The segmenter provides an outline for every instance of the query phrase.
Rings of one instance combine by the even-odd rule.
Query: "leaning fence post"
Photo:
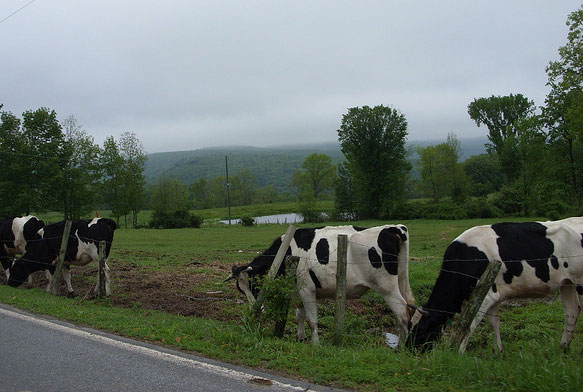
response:
[[[296,227],[293,225],[289,225],[281,244],[276,255],[269,271],[265,279],[273,279],[276,275],[279,269],[296,230]],[[265,299],[265,295],[264,291],[261,291],[258,296],[256,300],[252,305],[252,309],[253,313],[259,312],[263,303]]]
[[[97,297],[101,298],[106,296],[105,281],[105,255],[106,241],[99,241],[98,264],[98,290]]]
[[[292,296],[296,288],[294,284],[290,291],[284,293],[284,297],[281,309],[280,308],[278,314],[276,317],[274,329],[274,337],[283,337],[285,330],[286,323]],[[295,256],[287,255],[284,261],[286,272],[286,276],[291,276],[295,277],[297,268],[297,265],[299,261],[299,257]],[[288,282],[287,278],[285,282]],[[295,278],[293,281],[295,282]]]
[[[490,261],[486,269],[480,278],[476,286],[473,290],[468,300],[464,309],[452,326],[452,331],[449,340],[450,347],[457,347],[461,354],[465,349],[463,343],[470,331],[470,327],[478,312],[502,265],[500,261]]]
[[[343,339],[344,327],[344,321],[346,309],[346,281],[347,259],[347,235],[341,234],[338,237],[336,283],[335,321],[334,342],[336,344],[341,344]]]
[[[61,245],[54,272],[50,283],[49,290],[53,295],[57,295],[58,289],[59,284],[61,279],[62,273],[63,264],[66,252],[72,221],[68,220],[67,219],[64,229],[62,237]]]

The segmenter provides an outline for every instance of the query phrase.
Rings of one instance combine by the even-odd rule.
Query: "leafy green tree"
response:
[[[193,183],[191,185],[189,189],[191,194],[195,209],[204,209],[213,207],[213,201],[211,197],[208,182],[204,178],[200,178],[200,179]]]
[[[55,209],[59,209],[60,205],[61,186],[62,182],[60,176],[61,171],[68,165],[68,159],[64,151],[65,139],[55,111],[43,107],[34,111],[27,111],[23,113],[22,127],[24,144],[22,159],[23,169],[28,173],[25,182],[21,183],[22,191],[27,195],[25,213],[37,212]]]
[[[152,198],[152,206],[153,210],[152,217],[151,226],[159,228],[199,227],[202,222],[198,217],[191,215],[189,211],[191,206],[190,195],[188,187],[176,179],[163,178],[153,187]]]
[[[356,211],[354,193],[351,177],[349,172],[344,163],[338,164],[338,171],[337,180],[335,186],[335,198],[334,202],[336,214],[341,218],[345,213],[350,217],[355,217]]]
[[[366,218],[378,218],[395,212],[400,204],[404,201],[407,176],[411,166],[407,160],[405,144],[407,135],[407,122],[404,115],[397,110],[381,105],[372,108],[368,106],[350,108],[343,117],[338,133],[342,151],[347,161],[346,167],[350,173],[355,199],[355,207],[361,217]]]
[[[504,175],[499,168],[498,158],[496,154],[482,154],[472,156],[465,160],[462,165],[469,182],[468,188],[472,196],[486,196],[491,193],[498,191],[504,182]]]
[[[2,169],[0,172],[0,214],[4,216],[9,215],[19,215],[25,213],[29,208],[27,200],[27,194],[23,185],[28,184],[29,180],[29,172],[23,162],[29,158],[24,155],[25,151],[24,138],[21,129],[21,120],[9,112],[0,112],[0,166]]]
[[[101,193],[103,198],[103,202],[111,209],[113,215],[119,222],[119,218],[125,215],[129,212],[126,208],[126,204],[123,198],[123,186],[121,168],[123,168],[123,159],[120,154],[118,146],[112,135],[105,139],[100,158],[101,169],[103,174]]]
[[[336,168],[330,157],[324,154],[315,153],[310,155],[303,161],[301,170],[296,171],[293,176],[293,185],[298,188],[300,194],[308,192],[316,199],[332,191],[336,180]]]
[[[123,132],[119,142],[119,149],[123,162],[122,178],[124,199],[127,204],[127,209],[131,214],[133,227],[137,226],[137,220],[138,214],[141,209],[144,202],[144,194],[145,180],[144,171],[146,159],[147,159],[141,142],[133,132]]]
[[[462,153],[460,144],[455,134],[451,133],[447,137],[447,142],[432,146],[422,147],[418,149],[420,165],[421,165],[420,173],[421,179],[419,185],[423,194],[432,197],[434,201],[438,201],[447,195],[457,202],[462,202],[465,198],[466,181],[463,169],[459,162],[459,159]]]
[[[548,86],[552,89],[546,98],[543,113],[547,126],[550,130],[549,139],[554,151],[555,176],[562,178],[571,198],[576,200],[580,206],[583,200],[583,41],[583,7],[569,14],[566,23],[569,29],[567,43],[558,49],[560,59],[549,63],[546,69],[548,77]]]
[[[492,96],[488,98],[482,98],[476,99],[468,105],[468,113],[471,119],[475,121],[478,126],[485,125],[489,131],[488,138],[491,143],[487,145],[489,152],[496,151],[500,164],[508,182],[512,182],[518,177],[520,168],[517,163],[518,162],[517,139],[517,122],[532,117],[534,114],[535,107],[534,102],[529,100],[521,94],[511,95],[505,96]]]
[[[255,178],[251,175],[250,171],[246,169],[231,178],[231,205],[252,205],[255,197]]]
[[[85,132],[74,116],[70,116],[63,121],[62,126],[64,131],[65,141],[63,148],[63,153],[66,164],[62,169],[59,177],[61,181],[61,201],[65,219],[79,219],[96,207],[98,200],[98,182],[102,176],[99,165],[100,148],[94,143],[94,139]]]

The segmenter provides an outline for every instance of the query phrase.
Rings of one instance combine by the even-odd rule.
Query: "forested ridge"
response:
[[[293,173],[301,167],[305,158],[314,153],[328,154],[334,164],[342,163],[343,157],[338,143],[326,143],[322,144],[281,146],[267,148],[253,147],[217,147],[200,149],[188,151],[179,151],[148,154],[144,172],[147,182],[151,184],[161,177],[175,178],[186,184],[190,184],[201,178],[209,180],[225,175],[225,156],[228,157],[230,175],[235,175],[244,170],[249,170],[254,177],[258,186],[271,185],[283,190],[289,190]],[[463,155],[462,159],[466,159],[471,156],[485,153],[486,136],[480,137],[460,138]],[[422,147],[442,142],[442,140],[429,140],[421,141],[417,140],[408,142],[411,152],[409,159],[415,162],[418,158],[415,147]],[[416,167],[414,163],[412,176],[416,177]]]

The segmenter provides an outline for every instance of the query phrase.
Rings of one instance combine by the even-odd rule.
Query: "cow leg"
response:
[[[464,338],[461,343],[459,349],[459,353],[464,353],[470,338],[474,331],[481,321],[484,315],[488,314],[490,310],[493,306],[498,306],[500,296],[494,293],[491,289],[486,296],[479,310],[471,324],[469,330]],[[501,351],[501,342],[499,348]]]
[[[399,341],[402,345],[405,341],[407,336],[408,330],[407,325],[409,319],[407,311],[408,308],[405,300],[399,291],[386,292],[382,288],[376,287],[372,289],[380,294],[391,310],[397,318],[399,325]]]
[[[305,330],[306,315],[303,306],[299,306],[296,310],[297,333],[297,340],[300,341],[305,341],[306,337]]]
[[[487,315],[487,319],[493,331],[498,350],[498,354],[502,352],[502,348],[500,332],[499,325],[499,304],[497,303],[490,308]]]
[[[318,329],[317,320],[317,303],[316,298],[315,287],[311,288],[307,287],[303,287],[299,289],[299,293],[303,306],[304,310],[304,314],[311,332],[311,345],[319,345]]]
[[[71,298],[75,296],[74,290],[73,290],[71,282],[71,277],[70,270],[67,265],[62,270],[62,275],[67,287],[67,292],[68,292],[67,296]]]
[[[560,289],[561,298],[563,306],[565,322],[564,325],[564,330],[561,341],[560,346],[565,352],[567,351],[572,338],[576,323],[580,310],[580,297],[579,299],[574,285],[570,285],[566,286],[562,286]]]
[[[45,271],[45,275],[48,281],[48,283],[46,287],[46,291],[49,292],[50,292],[50,287],[53,277],[53,276],[48,269],[46,270]]]

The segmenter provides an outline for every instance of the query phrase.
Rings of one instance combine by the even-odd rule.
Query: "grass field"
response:
[[[290,313],[285,336],[280,339],[271,336],[270,329],[253,326],[246,322],[242,297],[231,282],[223,282],[232,265],[249,262],[257,252],[267,247],[275,237],[284,234],[286,227],[281,225],[265,225],[250,227],[217,225],[200,229],[162,230],[146,229],[117,230],[111,257],[113,295],[110,299],[89,301],[79,297],[72,299],[47,295],[42,288],[14,289],[0,284],[0,301],[36,313],[49,315],[130,337],[200,353],[206,356],[303,378],[317,383],[365,391],[392,390],[414,391],[418,390],[561,391],[580,390],[583,380],[581,360],[583,352],[583,327],[579,324],[569,354],[563,354],[558,347],[563,325],[562,309],[557,294],[543,300],[514,302],[501,308],[501,330],[504,354],[496,355],[490,330],[483,322],[471,340],[467,352],[462,356],[443,347],[424,353],[413,353],[403,349],[392,350],[385,346],[382,333],[394,330],[395,320],[377,294],[371,293],[357,301],[352,301],[346,321],[347,334],[342,346],[332,346],[333,305],[325,303],[318,308],[322,347],[295,342],[295,327]],[[425,302],[437,275],[443,251],[450,241],[468,227],[493,222],[488,220],[443,221],[416,220],[399,222],[408,225],[411,241],[410,279],[417,303]],[[92,266],[73,269],[73,285],[81,295],[94,283]],[[354,223],[365,227],[388,222],[366,221]]]

